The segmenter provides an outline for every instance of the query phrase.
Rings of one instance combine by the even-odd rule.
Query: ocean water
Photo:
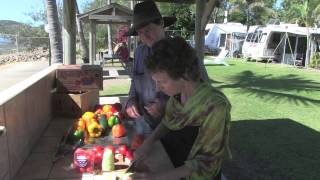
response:
[[[12,49],[15,48],[14,43],[13,44],[11,40],[4,37],[1,37],[0,35],[0,52],[4,52]]]
[[[11,42],[12,41],[8,39],[0,36],[0,44],[7,44]]]

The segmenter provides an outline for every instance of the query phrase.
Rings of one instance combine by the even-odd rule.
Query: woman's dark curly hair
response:
[[[182,78],[186,80],[190,80],[197,81],[200,79],[200,74],[198,64],[198,59],[195,51],[183,38],[179,37],[168,37],[157,42],[153,45],[151,53],[145,61],[145,66],[151,73],[164,71],[167,72],[170,77],[175,80]]]

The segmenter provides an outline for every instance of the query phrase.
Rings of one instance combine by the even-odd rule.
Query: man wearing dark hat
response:
[[[134,60],[133,72],[133,76],[129,93],[129,99],[126,106],[126,112],[128,116],[135,119],[143,116],[146,122],[154,129],[160,121],[162,114],[163,116],[164,107],[166,99],[165,95],[160,92],[156,91],[155,85],[149,73],[145,71],[144,66],[144,59],[148,56],[151,46],[156,42],[166,37],[165,36],[164,28],[172,24],[176,21],[176,17],[162,17],[156,5],[153,1],[146,1],[137,4],[134,8],[133,22],[133,26],[129,30],[127,34],[130,36],[139,36],[142,43],[139,45],[135,51]]]

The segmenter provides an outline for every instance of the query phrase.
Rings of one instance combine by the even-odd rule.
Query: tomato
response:
[[[86,167],[86,172],[89,173],[93,173],[93,168],[92,167],[88,167],[87,169]]]
[[[134,159],[134,155],[132,150],[128,149],[125,155],[127,159],[131,161],[132,160]]]
[[[128,147],[125,145],[120,145],[118,148],[119,153],[123,155],[127,155],[126,154],[128,151]]]
[[[104,151],[104,147],[102,146],[94,146],[92,149],[93,152],[95,153],[99,152],[103,152]]]
[[[111,110],[110,110],[114,115],[114,113],[118,113],[117,109],[112,106]]]
[[[131,147],[131,149],[136,149],[143,144],[144,140],[144,136],[140,134],[138,134],[134,136],[132,140]]]
[[[79,168],[80,173],[85,173],[86,172],[86,168]]]
[[[114,109],[119,112],[121,112],[122,108],[122,104],[120,103],[117,103],[113,104]]]
[[[117,124],[113,126],[112,129],[112,136],[115,137],[120,137],[125,136],[126,133],[125,128],[122,124]]]

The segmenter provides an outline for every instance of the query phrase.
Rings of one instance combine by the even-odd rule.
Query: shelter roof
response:
[[[309,30],[310,34],[320,34],[320,28],[312,28]]]
[[[106,5],[100,8],[95,9],[79,15],[80,20],[87,21],[91,20],[95,20],[98,24],[120,23],[127,23],[131,21],[132,21],[132,19],[133,11],[127,7],[116,3],[111,3],[110,5]]]
[[[284,32],[295,34],[303,35],[307,35],[308,34],[307,29],[306,27],[302,27],[297,25],[298,24],[287,24],[283,23],[285,24],[275,25],[268,25],[265,27],[267,31]]]
[[[226,33],[232,33],[236,32],[241,33],[245,33],[247,32],[246,29],[248,28],[240,23],[223,23],[221,24],[207,24],[206,29],[217,28]]]

